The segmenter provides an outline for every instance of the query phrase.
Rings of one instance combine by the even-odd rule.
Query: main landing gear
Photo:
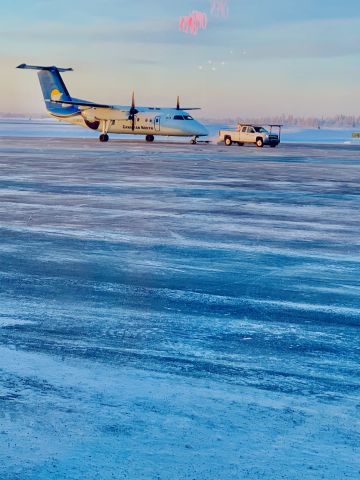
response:
[[[154,142],[154,135],[146,135],[145,140],[146,138],[146,142]]]
[[[99,137],[100,142],[107,142],[109,141],[109,137],[108,134],[101,134]]]
[[[109,140],[108,132],[111,125],[111,120],[106,120],[108,121],[103,121],[102,129],[102,133],[99,137],[99,141],[102,142],[108,142]]]
[[[191,140],[190,143],[194,145],[197,144],[197,141],[199,137],[198,136],[194,136]]]

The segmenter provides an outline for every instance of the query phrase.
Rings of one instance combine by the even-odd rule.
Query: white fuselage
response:
[[[190,137],[193,136],[206,136],[208,133],[206,128],[199,122],[194,119],[185,110],[152,108],[138,107],[138,112],[134,117],[134,130],[132,127],[132,121],[128,115],[129,107],[115,107],[111,109],[107,108],[95,107],[90,108],[82,107],[79,113],[71,116],[50,114],[55,118],[70,123],[102,132],[107,131],[108,133],[121,134],[172,136]]]

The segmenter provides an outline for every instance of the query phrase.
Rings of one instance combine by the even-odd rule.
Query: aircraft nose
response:
[[[208,132],[207,128],[203,125],[197,122],[196,123],[196,128],[197,132],[196,135],[201,136],[207,136],[209,132]]]

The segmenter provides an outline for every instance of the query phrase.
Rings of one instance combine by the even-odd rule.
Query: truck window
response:
[[[248,133],[255,133],[255,131],[253,127],[248,127]]]
[[[247,129],[247,127],[243,127],[242,130],[243,133],[246,133]]]

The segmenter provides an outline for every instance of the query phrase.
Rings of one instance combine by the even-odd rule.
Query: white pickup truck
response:
[[[219,130],[219,137],[220,141],[225,143],[225,145],[230,146],[234,143],[236,143],[241,146],[247,143],[254,144],[258,147],[263,147],[264,145],[268,145],[273,148],[277,146],[280,142],[281,130],[282,125],[270,125],[270,131],[261,126],[238,124],[237,130]],[[273,134],[272,131],[273,127],[279,127],[279,134]]]

